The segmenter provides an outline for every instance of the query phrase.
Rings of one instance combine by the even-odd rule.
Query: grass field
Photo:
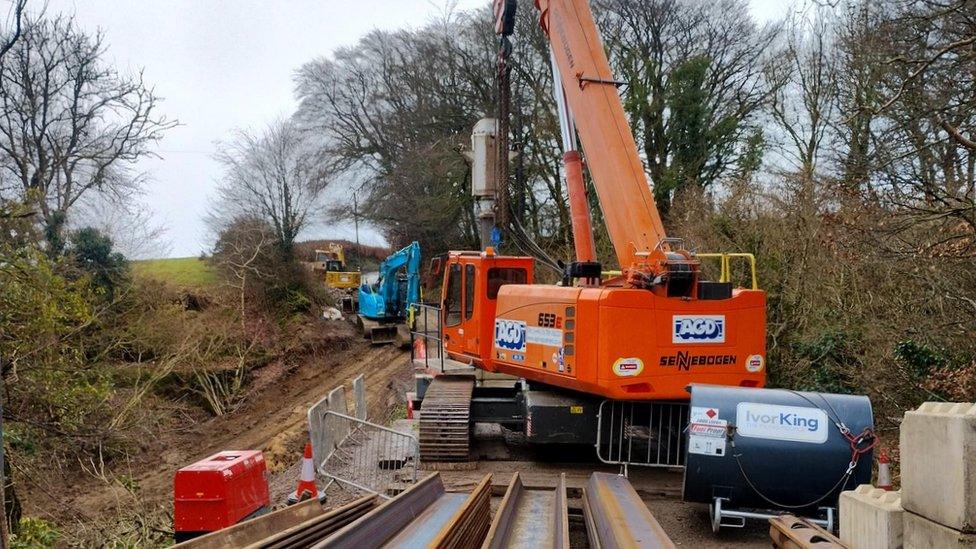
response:
[[[215,269],[206,261],[194,257],[176,258],[145,260],[131,262],[135,276],[149,277],[169,282],[177,285],[191,287],[204,287],[216,284],[219,280]]]

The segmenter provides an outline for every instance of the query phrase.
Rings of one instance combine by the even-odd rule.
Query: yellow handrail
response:
[[[758,284],[755,255],[748,253],[730,253],[725,252],[721,253],[698,253],[697,256],[701,258],[712,259],[720,259],[720,273],[719,282],[731,282],[731,260],[734,258],[744,258],[749,261],[751,274],[751,289],[758,290]]]

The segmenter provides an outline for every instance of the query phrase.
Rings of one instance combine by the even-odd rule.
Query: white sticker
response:
[[[639,358],[632,357],[628,358],[620,358],[616,360],[612,366],[612,370],[614,374],[620,377],[633,377],[638,375],[644,370],[644,362]]]
[[[519,352],[525,352],[526,336],[526,326],[524,322],[501,319],[496,319],[495,324],[495,335],[494,342],[496,347],[502,349]]]
[[[747,437],[820,444],[827,442],[829,430],[828,416],[824,411],[817,408],[775,405],[746,402],[739,402],[736,409],[736,430],[738,434]]]
[[[672,320],[672,343],[677,344],[710,343],[724,343],[726,339],[726,321],[724,315],[673,315]]]
[[[757,355],[750,355],[746,361],[746,368],[748,372],[753,373],[757,373],[763,370],[764,364],[764,359],[762,355],[755,354]]]
[[[727,432],[727,420],[696,420],[689,424],[689,431],[690,435],[717,438],[726,438]]]
[[[724,436],[720,438],[707,436],[689,435],[688,450],[689,453],[717,457],[725,456],[726,446],[726,440]]]
[[[719,410],[716,408],[692,406],[690,414],[690,421],[694,422],[700,419],[710,420],[719,418]]]
[[[557,364],[559,372],[565,372],[565,366],[564,351],[561,346],[557,351],[553,353],[551,357],[553,364]]]
[[[562,331],[558,329],[529,326],[525,328],[526,332],[526,342],[530,344],[536,344],[554,347],[560,347],[562,344]]]

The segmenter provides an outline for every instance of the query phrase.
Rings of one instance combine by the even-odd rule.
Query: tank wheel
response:
[[[717,534],[720,532],[721,528],[722,513],[721,508],[723,498],[714,498],[712,503],[709,506],[709,514],[711,521],[711,528],[713,533]]]

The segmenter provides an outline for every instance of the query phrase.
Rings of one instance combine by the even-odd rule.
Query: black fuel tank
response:
[[[852,445],[836,424],[844,424],[854,436],[874,427],[871,404],[867,396],[801,392],[784,390],[691,385],[691,421],[686,432],[687,451],[683,495],[684,501],[710,503],[717,497],[726,498],[725,507],[764,509],[815,510],[819,507],[836,507],[840,492],[871,481],[872,451],[860,455],[856,468],[845,478],[852,455]],[[871,441],[863,441],[860,448],[868,447]]]

